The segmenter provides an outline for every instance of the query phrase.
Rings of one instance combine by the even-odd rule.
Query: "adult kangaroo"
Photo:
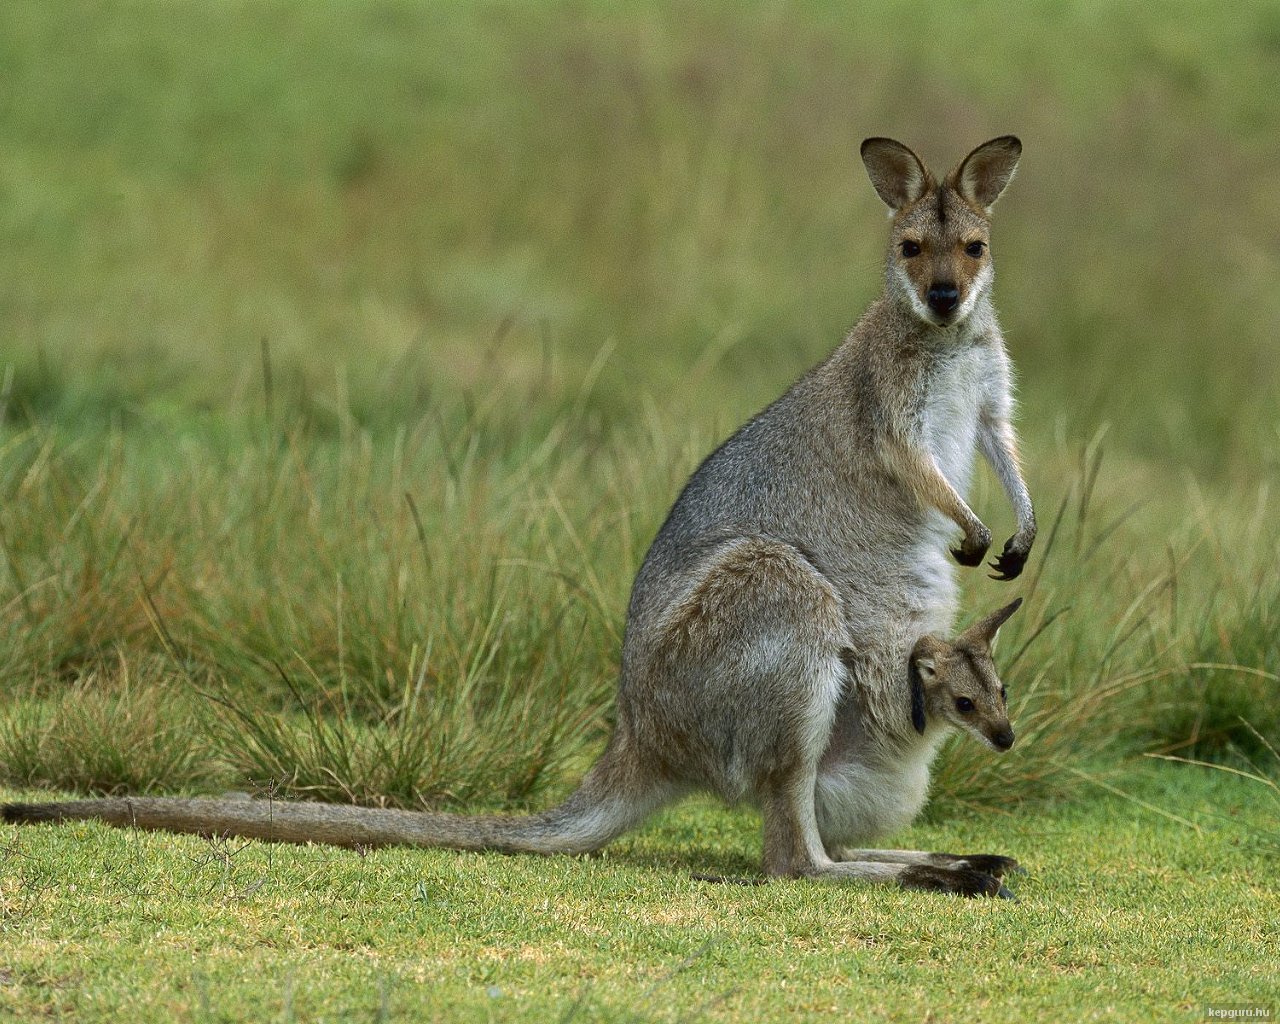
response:
[[[957,526],[963,535],[952,555],[964,566],[981,564],[992,537],[964,499],[977,449],[990,461],[1016,512],[1018,529],[992,564],[997,580],[1019,575],[1035,538],[1035,520],[1015,448],[1009,363],[991,301],[990,208],[1014,174],[1022,146],[1005,135],[976,148],[939,183],[903,144],[880,138],[864,141],[861,153],[873,185],[892,212],[884,291],[834,352],[716,450],[690,478],[655,539],[636,578],[627,615],[614,732],[601,758],[565,803],[539,815],[476,817],[301,803],[153,798],[8,805],[3,816],[13,823],[88,818],[125,826],[353,845],[403,844],[548,853],[596,850],[669,801],[700,788],[762,809],[765,869],[771,875],[863,880],[976,895],[1008,894],[998,879],[1017,864],[1010,858],[859,849],[859,845],[909,823],[925,801],[930,762],[947,731],[964,728],[999,751],[1013,744],[1002,687],[990,658],[990,643],[1017,601],[948,640],[955,609],[955,572],[946,555]]]

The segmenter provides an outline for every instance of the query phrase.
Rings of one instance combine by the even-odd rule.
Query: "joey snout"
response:
[[[1007,723],[1002,727],[990,732],[985,737],[992,747],[998,751],[1005,752],[1012,748],[1015,738],[1012,728]]]
[[[1003,700],[990,694],[982,693],[971,698],[959,697],[951,705],[956,713],[947,716],[955,727],[967,733],[997,753],[1007,753],[1015,744],[1015,734],[1003,706]]]

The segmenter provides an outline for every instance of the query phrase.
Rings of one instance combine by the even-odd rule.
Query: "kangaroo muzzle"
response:
[[[940,316],[946,317],[952,314],[959,304],[959,291],[953,284],[945,283],[931,285],[926,296],[926,301],[930,309]]]

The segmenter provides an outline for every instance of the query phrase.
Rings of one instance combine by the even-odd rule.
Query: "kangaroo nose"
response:
[[[1007,728],[996,733],[992,737],[992,741],[997,748],[1002,751],[1007,751],[1013,746],[1015,738],[1011,729]]]
[[[952,284],[933,284],[926,295],[928,306],[935,312],[943,316],[949,315],[956,307],[958,303],[958,290]]]

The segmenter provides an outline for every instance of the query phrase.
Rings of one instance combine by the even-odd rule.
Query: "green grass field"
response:
[[[914,828],[904,838],[911,843],[1016,850],[1031,870],[1013,881],[1020,902],[983,901],[801,882],[745,887],[691,881],[690,866],[738,874],[755,870],[759,823],[709,804],[690,804],[594,859],[539,858],[390,850],[368,853],[205,841],[77,826],[26,830],[8,848],[4,928],[8,943],[0,1014],[85,1020],[284,1021],[649,1021],[1200,1020],[1206,1006],[1275,1005],[1280,989],[1273,969],[1280,905],[1274,885],[1275,846],[1257,841],[1258,830],[1274,829],[1277,806],[1203,768],[1131,774],[1130,785],[1149,804],[1176,804],[1189,820],[1179,823],[1087,786],[1070,805]]]
[[[1014,130],[1026,145],[1019,176],[996,210],[997,303],[1020,380],[1020,428],[1042,532],[1028,574],[1011,586],[967,574],[962,619],[1025,596],[998,652],[1020,742],[1005,758],[959,742],[944,750],[928,815],[904,843],[1008,848],[1033,866],[1014,908],[798,884],[707,888],[688,880],[694,870],[756,871],[756,825],[749,814],[690,805],[592,861],[232,847],[82,828],[0,835],[0,1014],[110,1020],[563,1019],[1028,1019],[1068,1006],[1100,1019],[1200,1019],[1205,1003],[1278,1005],[1275,775],[1280,771],[1280,517],[1280,192],[1280,6],[1024,4],[783,4],[297,0],[48,4],[15,0],[0,8],[0,763],[7,793],[272,790],[283,795],[414,807],[535,808],[562,796],[603,744],[630,579],[682,480],[720,439],[833,347],[879,288],[885,219],[856,155],[864,135],[901,137],[940,170],[984,138]],[[974,502],[1001,542],[1013,518],[985,473]],[[1141,758],[1151,752],[1214,762],[1257,778]]]

